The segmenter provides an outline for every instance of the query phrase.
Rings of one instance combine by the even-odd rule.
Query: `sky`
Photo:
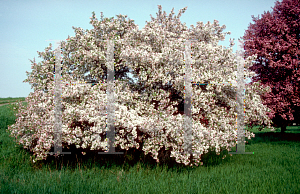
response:
[[[42,60],[38,56],[37,51],[42,52],[50,44],[55,45],[55,41],[45,41],[48,40],[64,40],[71,36],[76,36],[72,26],[79,27],[86,29],[93,29],[93,27],[89,22],[94,10],[97,20],[100,20],[101,11],[108,18],[121,14],[126,15],[138,25],[140,30],[145,27],[146,21],[151,21],[151,15],[155,18],[158,11],[158,5],[162,5],[162,11],[166,11],[167,17],[174,7],[174,16],[178,14],[179,10],[187,6],[185,13],[180,17],[180,21],[190,28],[190,24],[196,26],[198,21],[202,21],[205,25],[209,20],[211,24],[215,20],[219,21],[220,26],[226,25],[226,29],[222,33],[230,31],[232,35],[226,35],[225,40],[218,44],[229,48],[229,40],[234,38],[233,53],[239,48],[238,39],[242,37],[247,29],[250,23],[254,23],[252,19],[251,15],[258,17],[266,11],[271,11],[275,4],[276,0],[214,0],[210,1],[204,0],[191,0],[187,1],[177,0],[128,0],[124,1],[118,0],[56,0],[49,1],[39,0],[12,0],[8,1],[2,0],[0,3],[0,27],[1,31],[0,42],[0,55],[1,59],[0,64],[1,73],[0,80],[0,98],[13,97],[27,97],[33,90],[28,82],[22,82],[27,78],[26,71],[31,72],[31,63],[28,59],[35,59],[37,63]],[[245,83],[252,81],[248,78]]]

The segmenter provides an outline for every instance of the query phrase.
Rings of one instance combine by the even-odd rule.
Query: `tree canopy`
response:
[[[245,51],[245,57],[257,54],[257,58],[254,64],[249,69],[255,72],[257,76],[253,77],[251,83],[259,81],[265,86],[270,86],[272,92],[262,95],[263,103],[275,112],[275,117],[270,117],[276,126],[280,126],[283,133],[286,129],[286,126],[293,121],[299,123],[300,119],[299,115],[300,109],[299,89],[300,73],[299,65],[300,61],[299,41],[300,37],[300,0],[284,0],[281,2],[276,2],[272,12],[264,12],[261,17],[261,19],[252,16],[254,23],[249,25],[243,37],[245,41],[244,47]]]

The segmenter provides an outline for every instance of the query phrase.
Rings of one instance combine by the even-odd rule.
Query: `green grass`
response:
[[[235,155],[229,156],[227,151],[223,151],[219,156],[212,152],[203,156],[204,166],[196,167],[185,167],[171,160],[167,160],[163,163],[158,165],[148,156],[144,156],[139,152],[130,149],[126,155],[101,155],[90,153],[84,156],[79,153],[84,150],[71,148],[72,155],[65,155],[56,159],[52,155],[45,161],[32,164],[30,159],[31,153],[20,145],[15,143],[14,139],[6,132],[7,126],[15,123],[15,116],[6,104],[0,107],[0,193],[85,193],[181,193],[239,193],[260,193],[300,193],[300,134],[295,127],[287,127],[287,134],[281,135],[279,131],[255,132],[256,128],[252,129],[257,136],[247,142],[245,152],[254,152],[254,155]],[[224,154],[228,155],[222,160]],[[234,146],[231,151],[236,151]]]

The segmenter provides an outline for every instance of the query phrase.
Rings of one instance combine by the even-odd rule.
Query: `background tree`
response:
[[[261,19],[252,16],[254,23],[249,25],[243,37],[244,40],[252,40],[250,41],[245,41],[244,47],[245,51],[245,57],[255,54],[258,56],[250,70],[254,71],[258,75],[254,77],[253,76],[251,84],[257,81],[261,81],[261,85],[270,86],[272,91],[270,93],[262,95],[263,104],[264,104],[275,112],[275,117],[271,118],[275,127],[281,127],[281,132],[285,132],[287,126],[293,121],[300,124],[300,119],[299,115],[300,111],[299,87],[300,77],[299,61],[300,57],[299,45],[300,33],[300,0],[284,0],[281,2],[276,2],[273,12],[264,12]]]

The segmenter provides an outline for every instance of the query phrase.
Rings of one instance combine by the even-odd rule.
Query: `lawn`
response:
[[[125,155],[101,155],[90,153],[84,156],[79,153],[83,150],[71,148],[72,154],[63,156],[57,159],[51,156],[45,161],[32,164],[30,158],[31,153],[20,145],[15,143],[14,139],[6,132],[7,126],[15,123],[15,117],[7,105],[0,107],[0,193],[116,193],[209,193],[236,193],[240,194],[245,193],[300,193],[300,126],[287,127],[287,133],[281,136],[279,128],[273,132],[269,130],[258,132],[256,128],[252,129],[256,137],[248,141],[245,147],[245,152],[255,152],[250,155],[228,155],[228,151],[223,151],[219,156],[212,152],[203,156],[204,165],[199,167],[186,167],[175,163],[173,159],[165,161],[164,165],[158,165],[148,156],[139,157],[139,152],[130,149]],[[236,151],[234,146],[231,151]],[[225,153],[227,157],[223,159]]]

